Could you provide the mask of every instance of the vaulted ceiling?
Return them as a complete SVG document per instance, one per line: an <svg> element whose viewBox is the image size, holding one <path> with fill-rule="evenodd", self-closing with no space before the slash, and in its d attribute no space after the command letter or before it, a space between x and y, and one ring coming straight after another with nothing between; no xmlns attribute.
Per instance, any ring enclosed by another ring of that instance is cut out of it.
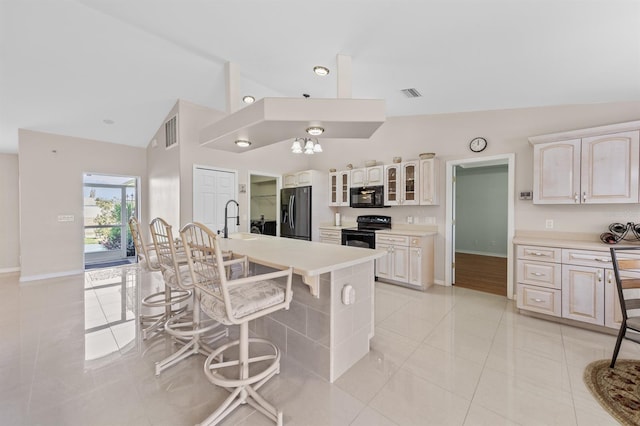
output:
<svg viewBox="0 0 640 426"><path fill-rule="evenodd" d="M640 0L187 0L0 0L0 152L17 152L17 128L22 128L145 147L178 98L224 111L226 107L224 63L233 62L240 68L240 93L259 97L298 97L305 93L313 97L336 97L336 54L352 57L352 97L385 99L387 116L427 114L554 105L640 100ZM311 72L314 65L325 65L333 71L322 78ZM400 90L415 87L423 97L407 98Z"/></svg>

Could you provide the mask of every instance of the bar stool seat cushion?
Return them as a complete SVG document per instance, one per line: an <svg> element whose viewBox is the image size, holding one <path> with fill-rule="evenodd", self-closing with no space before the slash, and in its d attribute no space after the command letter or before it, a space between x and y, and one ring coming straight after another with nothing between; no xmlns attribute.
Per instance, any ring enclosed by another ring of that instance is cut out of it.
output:
<svg viewBox="0 0 640 426"><path fill-rule="evenodd" d="M192 283L192 278L188 264L183 264L185 265L180 265L178 270L180 275L180 279L183 286L190 286ZM175 274L175 272L167 269L163 271L163 279L167 285L173 288L179 288L177 280Z"/></svg>
<svg viewBox="0 0 640 426"><path fill-rule="evenodd" d="M237 320L251 314L281 303L285 300L285 290L277 283L271 280L263 280L231 288L229 292L233 318ZM201 298L201 307L203 311L213 318L226 325L234 324L228 318L222 295L214 296L213 294L219 294L218 289L212 285L205 286L213 295L203 291Z"/></svg>

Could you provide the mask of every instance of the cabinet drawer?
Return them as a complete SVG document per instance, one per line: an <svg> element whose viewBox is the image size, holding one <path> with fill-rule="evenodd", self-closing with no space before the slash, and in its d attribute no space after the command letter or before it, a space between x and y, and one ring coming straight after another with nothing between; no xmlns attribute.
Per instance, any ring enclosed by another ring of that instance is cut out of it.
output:
<svg viewBox="0 0 640 426"><path fill-rule="evenodd" d="M517 287L517 308L559 317L561 316L561 290L526 285L519 283Z"/></svg>
<svg viewBox="0 0 640 426"><path fill-rule="evenodd" d="M518 259L523 259L539 261L545 261L549 262L560 263L562 259L562 250L559 248L536 246L532 246L520 245L517 248L517 255Z"/></svg>
<svg viewBox="0 0 640 426"><path fill-rule="evenodd" d="M560 289L562 288L561 283L562 273L561 264L546 262L538 262L526 260L518 260L517 278L517 282L525 284Z"/></svg>
<svg viewBox="0 0 640 426"><path fill-rule="evenodd" d="M409 237L409 245L412 247L421 247L423 244L423 239L422 237L418 237L412 236L413 237Z"/></svg>
<svg viewBox="0 0 640 426"><path fill-rule="evenodd" d="M380 234L376 233L376 244L380 243L385 244L392 244L396 245L409 246L410 237L405 235L384 234Z"/></svg>
<svg viewBox="0 0 640 426"><path fill-rule="evenodd" d="M562 249L562 263L575 265L596 267L601 268L605 267L612 268L611 256L609 251L593 251L569 249Z"/></svg>
<svg viewBox="0 0 640 426"><path fill-rule="evenodd" d="M334 239L338 239L341 240L341 230L334 230L322 229L321 227L320 232L320 238Z"/></svg>

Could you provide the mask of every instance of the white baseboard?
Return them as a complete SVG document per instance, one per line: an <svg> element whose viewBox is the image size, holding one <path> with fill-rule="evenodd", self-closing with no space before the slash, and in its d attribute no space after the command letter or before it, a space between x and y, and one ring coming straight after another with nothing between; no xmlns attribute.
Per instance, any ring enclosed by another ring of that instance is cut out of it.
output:
<svg viewBox="0 0 640 426"><path fill-rule="evenodd" d="M20 271L20 267L14 267L12 268L0 268L0 274L8 273L19 272Z"/></svg>
<svg viewBox="0 0 640 426"><path fill-rule="evenodd" d="M501 253L494 253L477 251L467 250L456 250L456 253L469 254L487 256L494 257L507 258L507 254Z"/></svg>
<svg viewBox="0 0 640 426"><path fill-rule="evenodd" d="M36 275L26 276L21 276L19 280L22 283L26 282L43 280L68 276L83 274L85 270L74 270L72 271L67 271L49 274Z"/></svg>

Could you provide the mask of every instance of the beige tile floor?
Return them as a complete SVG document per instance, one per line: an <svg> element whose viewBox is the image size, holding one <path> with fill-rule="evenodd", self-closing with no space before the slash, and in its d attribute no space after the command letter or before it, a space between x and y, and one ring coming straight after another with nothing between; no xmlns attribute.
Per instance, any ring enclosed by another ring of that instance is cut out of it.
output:
<svg viewBox="0 0 640 426"><path fill-rule="evenodd" d="M589 394L582 381L582 370L590 361L610 357L615 337L517 314L513 303L505 298L464 289L435 287L424 293L384 284L376 283L376 332L370 353L332 385L310 373L292 359L283 358L282 371L262 388L263 394L284 411L286 425L607 425L616 423ZM83 276L61 278L19 285L17 274L0 275L0 425L192 425L205 418L227 394L211 385L202 374L203 356L195 356L155 377L154 364L176 348L163 338L143 342L134 316L141 297L163 286L159 275L139 271L137 265L89 271ZM242 407L223 423L229 425L268 425L268 420L250 408ZM640 346L626 340L620 357L640 358Z"/></svg>

